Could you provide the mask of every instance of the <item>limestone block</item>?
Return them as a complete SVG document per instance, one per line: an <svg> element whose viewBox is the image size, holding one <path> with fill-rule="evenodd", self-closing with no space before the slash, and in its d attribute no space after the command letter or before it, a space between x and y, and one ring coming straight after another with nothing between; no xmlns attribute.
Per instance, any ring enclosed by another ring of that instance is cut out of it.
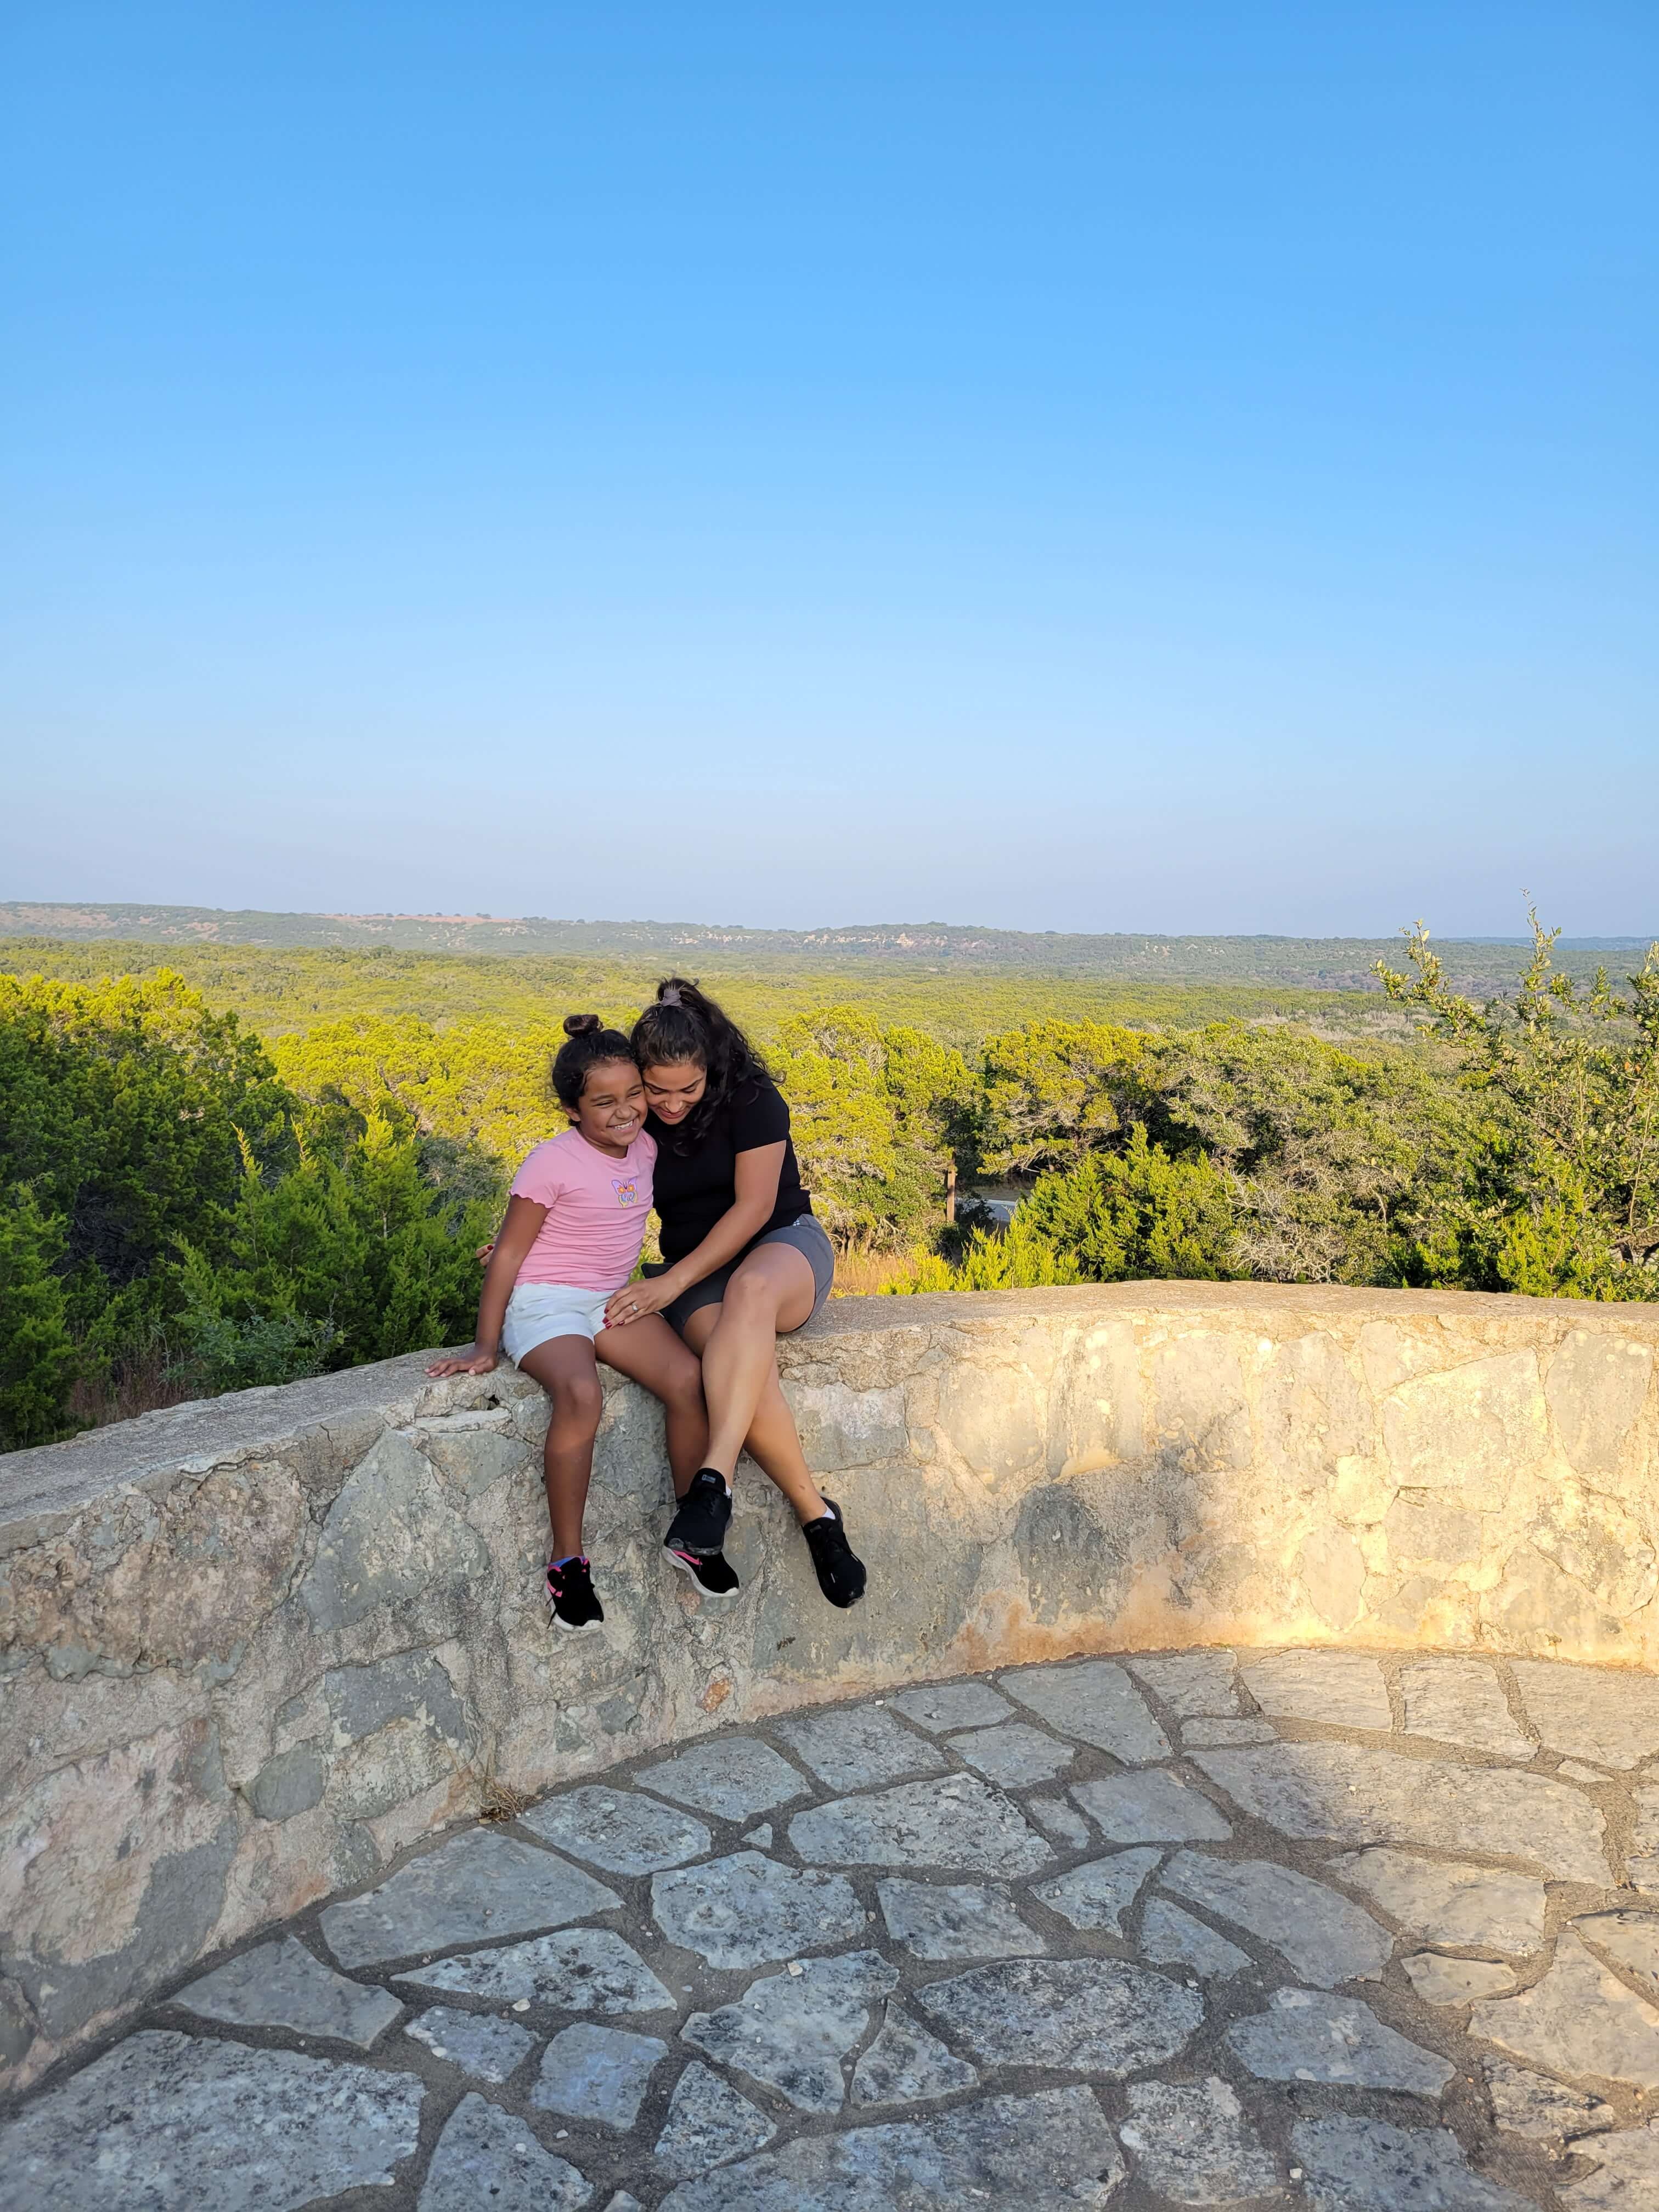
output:
<svg viewBox="0 0 1659 2212"><path fill-rule="evenodd" d="M94 1515L51 1542L15 1555L5 1564L0 1635L22 1647L83 1652L100 1662L188 1668L207 1660L229 1663L249 1629L280 1597L297 1558L306 1523L303 1494L293 1473L276 1459L264 1459L216 1471L200 1481L173 1481L156 1498L132 1492L104 1499Z"/></svg>
<svg viewBox="0 0 1659 2212"><path fill-rule="evenodd" d="M389 1430L349 1479L324 1523L313 1565L299 1594L313 1628L325 1630L349 1626L381 1607L423 1601L422 1612L430 1611L434 1594L445 1611L454 1611L487 1566L488 1555L479 1534L453 1510L427 1460L406 1435Z"/></svg>
<svg viewBox="0 0 1659 2212"><path fill-rule="evenodd" d="M954 1452L988 1484L1006 1483L1041 1462L1045 1452L1045 1410L1030 1377L1012 1366L957 1363L949 1367L939 1380L939 1423Z"/></svg>
<svg viewBox="0 0 1659 2212"><path fill-rule="evenodd" d="M1601 1331L1573 1330L1565 1339L1548 1364L1546 1377L1546 1399L1564 1452L1577 1473L1584 1478L1608 1478L1618 1469L1625 1444L1641 1412L1651 1377L1654 1357L1649 1346Z"/></svg>
<svg viewBox="0 0 1659 2212"><path fill-rule="evenodd" d="M1475 2008L1469 2030L1521 2059L1567 2078L1607 2079L1642 2091L1659 2088L1659 2013L1623 1984L1568 1929L1558 1940L1555 1960L1545 1978L1517 1996L1491 2000Z"/></svg>
<svg viewBox="0 0 1659 2212"><path fill-rule="evenodd" d="M1397 1493L1382 1519L1391 1559L1408 1567L1433 1567L1443 1574L1458 1565L1480 1559L1482 1547L1482 1531L1480 1516L1449 1506L1432 1493L1408 1491Z"/></svg>
<svg viewBox="0 0 1659 2212"><path fill-rule="evenodd" d="M1253 1449L1251 1422L1244 1391L1238 1344L1233 1336L1194 1330L1176 1337L1156 1349L1151 1362L1154 1423L1158 1437L1205 1469L1243 1468L1250 1463Z"/></svg>
<svg viewBox="0 0 1659 2212"><path fill-rule="evenodd" d="M1495 1587L1486 1592L1480 1601L1481 1619L1505 1650L1549 1656L1567 1650L1580 1657L1619 1656L1621 1624L1597 1606L1583 1586L1528 1543L1511 1553Z"/></svg>
<svg viewBox="0 0 1659 2212"><path fill-rule="evenodd" d="M1139 1352L1132 1323L1121 1322L1089 1329L1065 1348L1051 1388L1048 1417L1048 1473L1060 1478L1139 1460L1145 1452L1145 1409Z"/></svg>
<svg viewBox="0 0 1659 2212"><path fill-rule="evenodd" d="M1513 1480L1542 1458L1549 1448L1548 1422L1535 1353L1528 1351L1492 1356L1402 1383L1390 1393L1383 1405L1383 1437L1395 1477L1403 1488L1431 1489L1455 1486L1472 1501L1485 1508L1500 1509Z"/></svg>
<svg viewBox="0 0 1659 2212"><path fill-rule="evenodd" d="M1342 1460L1370 1452L1375 1441L1376 1418L1369 1395L1356 1379L1336 1340L1328 1331L1316 1329L1272 1347L1257 1387L1257 1418L1263 1451L1299 1491L1324 1487Z"/></svg>
<svg viewBox="0 0 1659 2212"><path fill-rule="evenodd" d="M1550 1500L1529 1535L1531 1545L1584 1589L1601 1611L1621 1620L1647 1606L1659 1587L1659 1560L1644 1521L1608 1498L1565 1487Z"/></svg>
<svg viewBox="0 0 1659 2212"><path fill-rule="evenodd" d="M1339 1632L1352 1626L1363 1611L1367 1574L1364 1556L1356 1540L1345 1530L1329 1528L1315 1530L1304 1541L1297 1557L1299 1577L1308 1604L1329 1627Z"/></svg>
<svg viewBox="0 0 1659 2212"><path fill-rule="evenodd" d="M883 1390L854 1390L840 1381L818 1384L792 1383L787 1392L808 1465L815 1474L833 1475L847 1469L903 1461L908 1455L908 1423L904 1391L896 1387Z"/></svg>
<svg viewBox="0 0 1659 2212"><path fill-rule="evenodd" d="M245 1791L254 1813L263 1820L282 1823L318 1805L324 1793L328 1770L319 1749L305 1745L275 1756L262 1767Z"/></svg>
<svg viewBox="0 0 1659 2212"><path fill-rule="evenodd" d="M0 1966L23 1988L48 2034L59 2040L194 1959L216 1922L239 1831L210 1722L198 1719L61 1768L27 1793L0 1825Z"/></svg>
<svg viewBox="0 0 1659 2212"><path fill-rule="evenodd" d="M470 1498L481 1494L507 1478L532 1482L536 1474L532 1455L518 1432L512 1408L497 1408L459 1414L422 1426L415 1432L419 1445L446 1481Z"/></svg>

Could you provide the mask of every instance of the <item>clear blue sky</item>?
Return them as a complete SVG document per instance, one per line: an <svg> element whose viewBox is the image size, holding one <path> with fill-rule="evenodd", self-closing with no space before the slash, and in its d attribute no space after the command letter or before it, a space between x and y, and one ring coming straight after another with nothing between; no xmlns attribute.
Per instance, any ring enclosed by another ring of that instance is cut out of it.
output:
<svg viewBox="0 0 1659 2212"><path fill-rule="evenodd" d="M632 6L12 0L0 61L7 257L0 348L0 702L8 754L0 895L806 924L926 917L1066 928L1382 932L1424 914L1440 933L1520 927L1523 887L1572 935L1659 927L1659 7L1608 0L1193 0L1191 4Z"/></svg>

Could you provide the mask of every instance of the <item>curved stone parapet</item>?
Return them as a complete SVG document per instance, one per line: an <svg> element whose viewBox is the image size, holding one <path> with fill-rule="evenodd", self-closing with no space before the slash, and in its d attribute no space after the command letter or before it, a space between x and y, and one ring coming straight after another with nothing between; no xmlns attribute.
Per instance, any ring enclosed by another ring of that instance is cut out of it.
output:
<svg viewBox="0 0 1659 2212"><path fill-rule="evenodd" d="M0 2045L15 2084L141 2002L197 1958L369 1876L409 1842L503 1792L528 1793L725 1723L872 1689L1080 1652L1330 1642L1659 1667L1659 1311L1564 1302L1252 1285L1142 1285L836 1304L780 1352L810 1461L840 1503L872 1572L869 1598L848 1615L823 1604L788 1511L752 1470L742 1480L729 1553L744 1583L737 1605L715 1611L657 1554L669 1494L656 1407L632 1387L609 1381L587 1536L608 1617L601 1636L557 1637L542 1620L541 1393L513 1370L432 1385L419 1357L181 1408L0 1462Z"/></svg>

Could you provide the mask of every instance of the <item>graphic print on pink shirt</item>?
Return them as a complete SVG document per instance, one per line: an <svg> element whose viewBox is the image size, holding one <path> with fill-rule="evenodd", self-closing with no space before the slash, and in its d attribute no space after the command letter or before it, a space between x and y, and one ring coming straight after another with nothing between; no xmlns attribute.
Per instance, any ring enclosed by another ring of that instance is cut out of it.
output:
<svg viewBox="0 0 1659 2212"><path fill-rule="evenodd" d="M537 1147L519 1169L511 1192L549 1208L544 1221L516 1276L516 1283L559 1283L609 1295L629 1279L638 1261L652 1201L655 1140L641 1130L623 1158L601 1152L574 1128Z"/></svg>

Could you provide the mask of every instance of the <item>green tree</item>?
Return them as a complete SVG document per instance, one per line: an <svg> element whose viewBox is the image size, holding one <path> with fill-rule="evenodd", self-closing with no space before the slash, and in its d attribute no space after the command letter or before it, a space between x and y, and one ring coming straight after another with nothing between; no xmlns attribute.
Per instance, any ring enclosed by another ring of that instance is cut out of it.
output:
<svg viewBox="0 0 1659 2212"><path fill-rule="evenodd" d="M0 1452L53 1440L67 1425L67 1396L78 1364L66 1320L64 1285L58 1271L63 1261L63 1236L58 1221L41 1213L27 1188L19 1186L8 1199L0 1199Z"/></svg>
<svg viewBox="0 0 1659 2212"><path fill-rule="evenodd" d="M1422 923L1407 937L1410 975L1378 964L1390 997L1425 1009L1460 1054L1462 1082L1480 1116L1461 1174L1443 1194L1413 1249L1415 1279L1532 1294L1650 1299L1659 1294L1659 945L1654 945L1623 994L1600 971L1587 992L1555 968L1552 952L1559 932L1545 930L1532 911L1533 952L1513 1000L1496 999L1481 1008L1450 991Z"/></svg>
<svg viewBox="0 0 1659 2212"><path fill-rule="evenodd" d="M981 1168L993 1176L1073 1166L1095 1148L1121 1135L1137 1116L1144 1117L1150 1045L1145 1035L1104 1023L1045 1020L995 1036L987 1044L981 1070L982 1093L976 1133Z"/></svg>

